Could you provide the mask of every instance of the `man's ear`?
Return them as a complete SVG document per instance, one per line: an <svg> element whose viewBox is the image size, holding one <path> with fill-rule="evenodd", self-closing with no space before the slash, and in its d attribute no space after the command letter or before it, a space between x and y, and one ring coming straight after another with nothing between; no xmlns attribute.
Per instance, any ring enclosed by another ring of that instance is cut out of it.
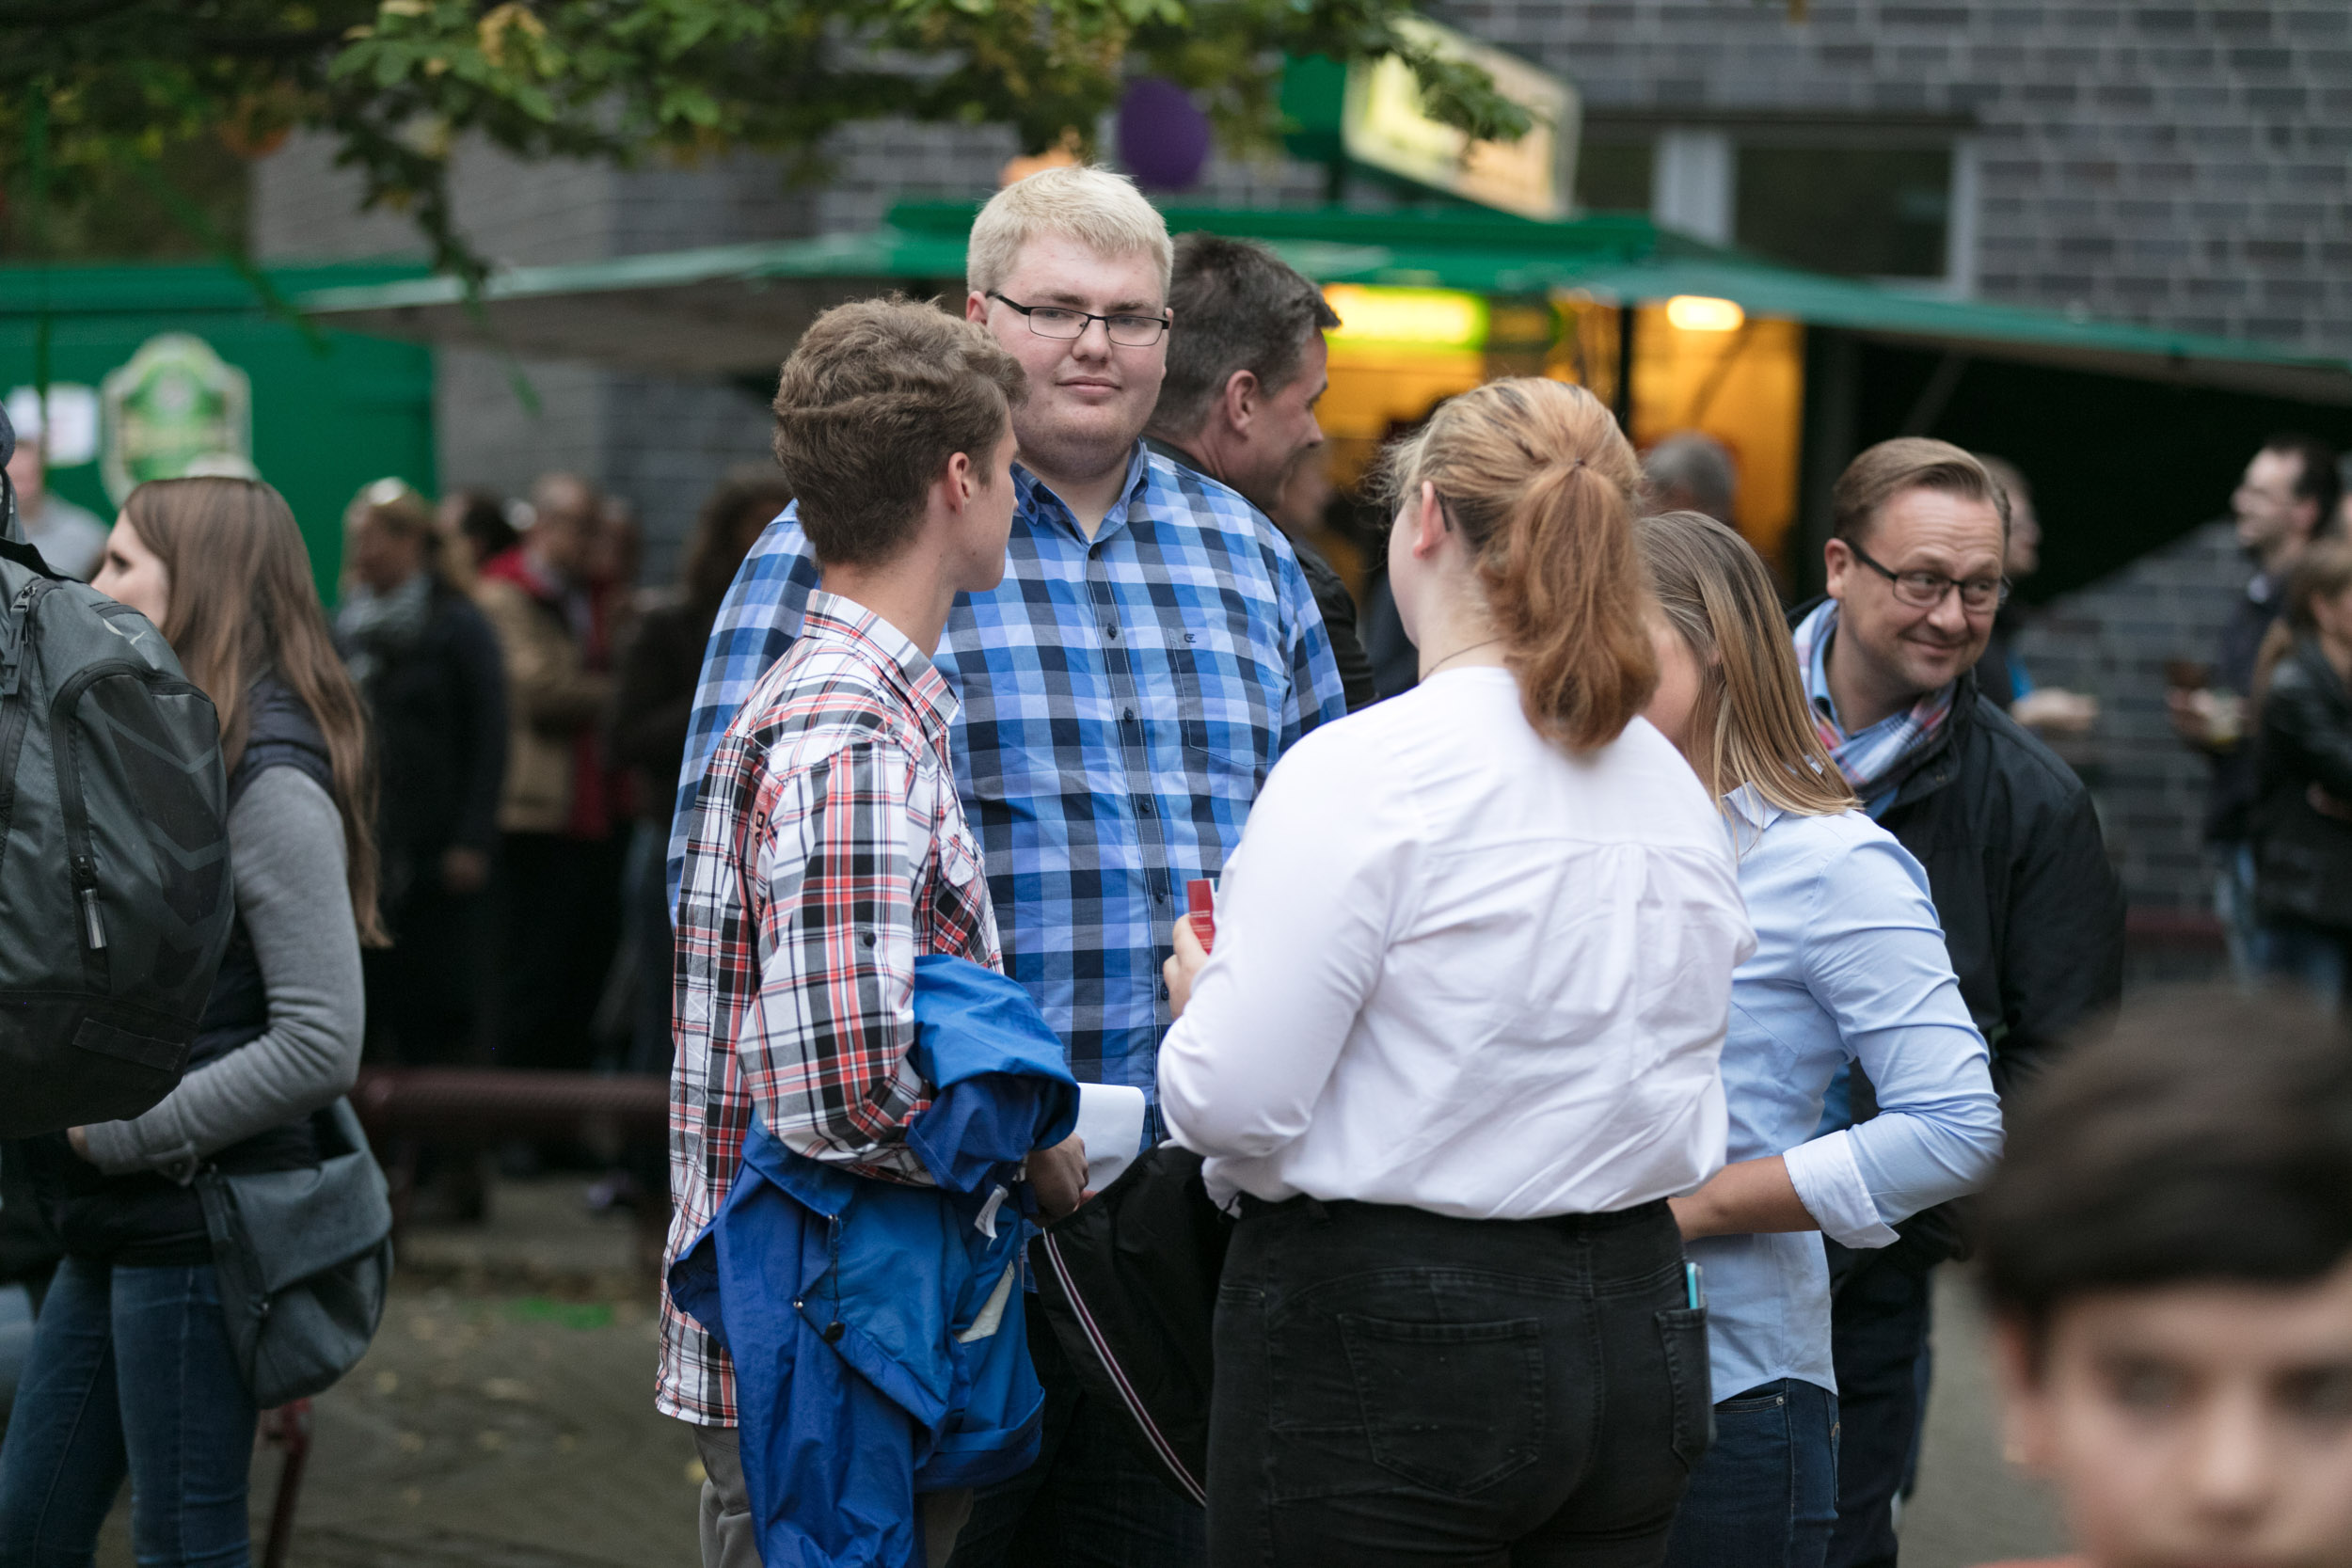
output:
<svg viewBox="0 0 2352 1568"><path fill-rule="evenodd" d="M967 292L966 308L966 321L977 324L985 324L988 313L989 300L985 293L977 289Z"/></svg>
<svg viewBox="0 0 2352 1568"><path fill-rule="evenodd" d="M1261 394L1258 379L1253 372L1244 369L1233 372L1223 388L1221 405L1227 422L1237 432L1246 431L1258 410Z"/></svg>
<svg viewBox="0 0 2352 1568"><path fill-rule="evenodd" d="M1834 537L1824 543L1825 593L1828 597L1842 600L1849 578L1856 563L1850 546L1844 540Z"/></svg>

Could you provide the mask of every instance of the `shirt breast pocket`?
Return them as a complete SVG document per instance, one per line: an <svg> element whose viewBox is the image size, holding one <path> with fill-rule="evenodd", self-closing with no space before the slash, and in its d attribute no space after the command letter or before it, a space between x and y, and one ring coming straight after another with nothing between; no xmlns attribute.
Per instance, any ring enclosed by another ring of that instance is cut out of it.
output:
<svg viewBox="0 0 2352 1568"><path fill-rule="evenodd" d="M1254 800L1274 762L1279 733L1284 676L1279 659L1258 641L1247 609L1242 605L1216 602L1185 607L1164 615L1176 735L1185 770L1207 786L1206 793Z"/></svg>

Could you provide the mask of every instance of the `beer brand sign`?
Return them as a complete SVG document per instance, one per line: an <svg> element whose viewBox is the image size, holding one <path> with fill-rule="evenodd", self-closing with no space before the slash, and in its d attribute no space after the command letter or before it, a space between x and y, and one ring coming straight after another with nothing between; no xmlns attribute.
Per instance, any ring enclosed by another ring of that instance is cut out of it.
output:
<svg viewBox="0 0 2352 1568"><path fill-rule="evenodd" d="M139 483L199 472L251 472L250 381L244 372L226 362L199 337L172 332L148 340L130 360L105 376L101 391L101 477L117 505Z"/></svg>

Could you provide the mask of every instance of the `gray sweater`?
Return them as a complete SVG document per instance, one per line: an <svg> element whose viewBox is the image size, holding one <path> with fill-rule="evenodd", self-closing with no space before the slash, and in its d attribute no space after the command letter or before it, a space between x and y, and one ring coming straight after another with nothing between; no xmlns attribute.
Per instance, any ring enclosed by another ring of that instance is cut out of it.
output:
<svg viewBox="0 0 2352 1568"><path fill-rule="evenodd" d="M193 1071L158 1105L135 1119L93 1125L87 1132L91 1160L108 1175L152 1169L182 1174L206 1156L330 1103L353 1085L360 1057L365 1009L360 956L350 901L342 818L328 793L300 768L276 766L255 776L229 817L229 830L237 910L246 924L263 977L268 1015L266 1033Z"/></svg>

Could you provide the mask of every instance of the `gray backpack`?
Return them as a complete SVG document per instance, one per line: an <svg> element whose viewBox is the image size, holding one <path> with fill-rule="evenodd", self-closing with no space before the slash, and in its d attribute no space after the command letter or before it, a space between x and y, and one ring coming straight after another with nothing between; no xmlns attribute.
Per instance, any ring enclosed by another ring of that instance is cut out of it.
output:
<svg viewBox="0 0 2352 1568"><path fill-rule="evenodd" d="M185 676L164 637L138 612L50 571L17 526L10 495L0 546L0 1139L139 1116L177 1085L233 921L225 784L215 706Z"/></svg>

